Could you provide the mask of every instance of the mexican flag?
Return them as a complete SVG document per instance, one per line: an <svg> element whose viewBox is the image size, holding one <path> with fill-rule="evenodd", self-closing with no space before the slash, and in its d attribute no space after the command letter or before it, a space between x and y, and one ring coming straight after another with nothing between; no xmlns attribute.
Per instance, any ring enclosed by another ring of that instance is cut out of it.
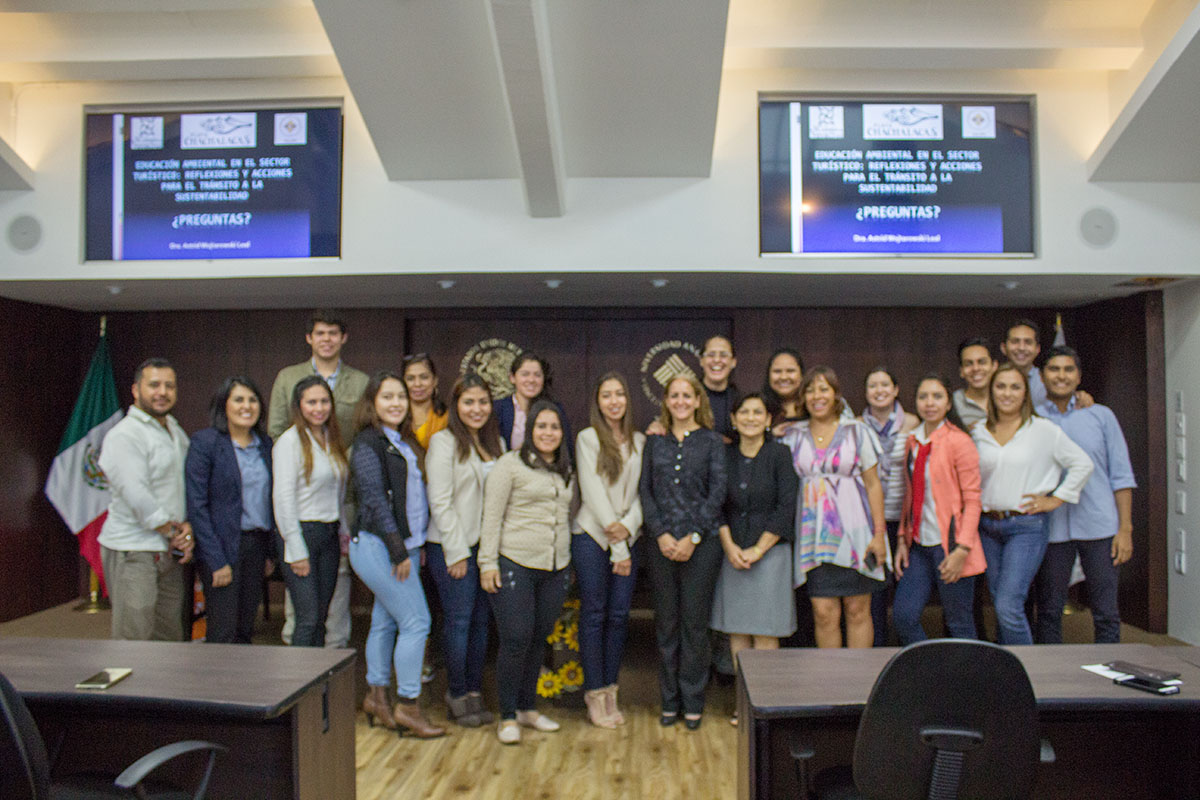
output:
<svg viewBox="0 0 1200 800"><path fill-rule="evenodd" d="M45 493L67 525L78 536L81 554L104 585L98 537L108 509L110 495L106 479L98 464L101 443L106 432L122 418L107 340L102 334L47 479Z"/></svg>

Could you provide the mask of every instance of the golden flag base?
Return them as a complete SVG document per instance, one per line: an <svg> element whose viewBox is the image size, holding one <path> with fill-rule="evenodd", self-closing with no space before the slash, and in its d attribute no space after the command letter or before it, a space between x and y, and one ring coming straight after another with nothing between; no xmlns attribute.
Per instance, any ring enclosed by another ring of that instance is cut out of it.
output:
<svg viewBox="0 0 1200 800"><path fill-rule="evenodd" d="M74 611L90 614L94 614L111 609L111 602L105 597L101 596L99 579L93 570L89 569L89 596L74 607Z"/></svg>

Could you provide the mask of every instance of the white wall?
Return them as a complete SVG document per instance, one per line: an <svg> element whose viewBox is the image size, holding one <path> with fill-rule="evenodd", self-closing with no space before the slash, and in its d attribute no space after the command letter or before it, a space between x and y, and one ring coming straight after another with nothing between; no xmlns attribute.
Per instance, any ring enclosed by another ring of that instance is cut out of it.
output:
<svg viewBox="0 0 1200 800"><path fill-rule="evenodd" d="M343 258L338 262L315 260L259 261L81 263L81 216L82 108L84 104L337 96L348 95L341 80L150 84L27 84L14 91L7 140L38 173L33 192L0 192L0 230L18 213L32 213L42 221L46 239L36 251L20 256L0 241L0 279L129 279L143 277L234 277L350 273L606 270L621 271L721 270L886 273L1111 273L1200 274L1200 265L1188 255L1200 250L1200 186L1185 184L1088 184L1084 164L1113 116L1103 75L1044 71L993 73L980 72L836 73L739 71L727 74L722 86L712 173L709 179L569 179L565 217L535 220L526 215L521 187L517 181L387 182L352 98L347 97ZM1040 175L1040 258L1023 260L761 259L757 256L757 92L761 90L999 92L1037 95ZM1120 230L1113 246L1099 251L1084 244L1077 233L1080 214L1098 204L1114 211Z"/></svg>
<svg viewBox="0 0 1200 800"><path fill-rule="evenodd" d="M1168 517L1170 567L1168 586L1168 633L1192 644L1200 644L1200 536L1196 535L1200 527L1200 379L1200 285L1200 281L1191 281L1164 291L1164 314L1166 353L1167 414L1170 511ZM1178 392L1183 392L1183 410L1186 416L1187 481L1178 480L1176 469L1179 449L1176 443L1175 420ZM1183 539L1187 555L1187 573L1181 575L1174 568L1175 553ZM1179 514L1176 505L1176 491L1181 489L1187 492L1187 514Z"/></svg>

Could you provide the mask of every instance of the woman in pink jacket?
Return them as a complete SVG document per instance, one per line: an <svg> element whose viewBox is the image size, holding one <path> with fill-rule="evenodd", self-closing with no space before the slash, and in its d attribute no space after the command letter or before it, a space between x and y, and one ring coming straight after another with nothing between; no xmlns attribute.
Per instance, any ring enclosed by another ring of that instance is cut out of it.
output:
<svg viewBox="0 0 1200 800"><path fill-rule="evenodd" d="M985 571L986 565L978 531L980 512L980 473L977 449L954 409L947 384L939 376L926 376L917 386L916 409L923 422L908 438L905 448L905 493L895 558L895 573L898 579L893 609L893 623L903 645L927 639L920 617L934 588L938 590L949 634L957 638L977 638L973 614L975 577Z"/></svg>

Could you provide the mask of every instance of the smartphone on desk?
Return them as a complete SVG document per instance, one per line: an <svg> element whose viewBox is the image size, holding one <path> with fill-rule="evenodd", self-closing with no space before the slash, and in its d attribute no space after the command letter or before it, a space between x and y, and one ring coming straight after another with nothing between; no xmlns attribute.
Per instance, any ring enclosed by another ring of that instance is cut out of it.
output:
<svg viewBox="0 0 1200 800"><path fill-rule="evenodd" d="M107 689L129 676L132 672L131 668L106 668L76 684L74 688L82 690L102 690Z"/></svg>
<svg viewBox="0 0 1200 800"><path fill-rule="evenodd" d="M1150 693L1162 695L1167 695L1178 694L1180 690L1179 684L1164 684L1157 681L1145 679L1134 676L1127 678L1114 678L1113 682L1118 685L1125 686Z"/></svg>
<svg viewBox="0 0 1200 800"><path fill-rule="evenodd" d="M1103 665L1115 671L1131 675L1137 678L1148 681L1161 682L1177 679L1181 673L1148 667L1121 660L1113 660Z"/></svg>

